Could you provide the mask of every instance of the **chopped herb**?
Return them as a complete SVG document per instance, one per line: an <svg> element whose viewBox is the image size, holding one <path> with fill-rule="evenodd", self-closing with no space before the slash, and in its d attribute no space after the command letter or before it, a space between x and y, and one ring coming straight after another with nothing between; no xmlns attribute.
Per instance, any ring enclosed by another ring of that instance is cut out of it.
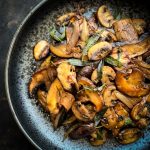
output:
<svg viewBox="0 0 150 150"><path fill-rule="evenodd" d="M126 118L125 121L125 126L130 125L135 125L133 121L129 118Z"/></svg>
<svg viewBox="0 0 150 150"><path fill-rule="evenodd" d="M99 64L97 69L98 75L97 79L100 80L102 77L102 69L104 65L104 61L102 59Z"/></svg>
<svg viewBox="0 0 150 150"><path fill-rule="evenodd" d="M114 57L108 56L110 57L106 57L104 61L111 65L112 65L116 67L122 67L122 63L116 59L112 58Z"/></svg>
<svg viewBox="0 0 150 150"><path fill-rule="evenodd" d="M98 92L102 91L105 86L105 84L103 84L103 85L99 87L94 87L86 86L82 87L86 90L95 91L93 92L97 92L100 91Z"/></svg>
<svg viewBox="0 0 150 150"><path fill-rule="evenodd" d="M91 65L99 63L97 62L83 61L79 59L72 58L65 61L69 62L71 65L78 66L84 66Z"/></svg>
<svg viewBox="0 0 150 150"><path fill-rule="evenodd" d="M62 31L62 33L58 32L55 27L51 27L50 30L50 36L57 41L61 42L61 40L62 42L66 35L65 32L66 34L65 29L65 25Z"/></svg>

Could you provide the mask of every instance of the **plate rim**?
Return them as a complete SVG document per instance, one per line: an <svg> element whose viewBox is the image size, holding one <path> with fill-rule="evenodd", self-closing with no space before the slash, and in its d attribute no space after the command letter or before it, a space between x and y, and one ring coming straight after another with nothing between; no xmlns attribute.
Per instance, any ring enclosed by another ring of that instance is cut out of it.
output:
<svg viewBox="0 0 150 150"><path fill-rule="evenodd" d="M5 80L4 78L5 83L5 87L6 95L9 106L10 109L14 119L18 126L21 131L32 145L36 148L40 150L43 150L39 146L31 137L24 128L16 114L16 112L14 108L12 103L10 94L8 78L9 66L10 59L14 46L21 31L29 19L33 16L36 11L40 8L47 2L49 1L47 0L43 0L40 2L35 6L34 7L26 16L20 24L17 29L15 33L16 34L14 34L9 47L8 50L6 58L5 69Z"/></svg>

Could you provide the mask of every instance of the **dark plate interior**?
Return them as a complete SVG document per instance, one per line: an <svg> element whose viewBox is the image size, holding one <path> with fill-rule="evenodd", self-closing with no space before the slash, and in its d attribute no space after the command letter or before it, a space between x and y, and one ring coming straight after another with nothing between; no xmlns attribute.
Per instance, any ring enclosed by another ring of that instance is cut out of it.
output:
<svg viewBox="0 0 150 150"><path fill-rule="evenodd" d="M86 141L82 140L73 141L68 139L64 142L62 142L64 132L62 128L57 131L54 131L49 119L49 117L37 103L34 99L30 99L28 93L27 87L30 78L37 66L37 62L33 59L33 55L32 51L35 44L38 40L44 39L50 41L49 34L49 28L53 23L58 15L68 12L75 9L75 7L79 4L88 10L91 10L91 5L93 8L97 8L102 4L106 4L115 10L118 7L114 1L93 0L88 0L76 1L72 1L50 0L48 1L44 1L39 4L28 16L18 30L10 47L10 51L8 57L6 68L6 86L9 102L14 115L19 125L31 141L40 149L50 149L54 148L63 149L98 149L100 148L105 150L108 149L146 149L150 144L150 134L147 130L142 138L135 143L124 146L119 144L113 140L108 140L105 144L100 147L96 148L91 146ZM123 1L120 5L123 12L131 17L136 18L145 18L149 19L148 7L142 2L140 3L132 1Z"/></svg>

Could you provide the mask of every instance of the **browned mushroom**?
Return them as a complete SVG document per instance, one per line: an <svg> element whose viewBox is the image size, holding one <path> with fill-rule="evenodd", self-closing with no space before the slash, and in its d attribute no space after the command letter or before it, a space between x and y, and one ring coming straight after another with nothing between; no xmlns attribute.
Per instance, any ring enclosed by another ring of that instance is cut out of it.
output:
<svg viewBox="0 0 150 150"><path fill-rule="evenodd" d="M37 87L38 87L42 84L45 84L48 91L49 89L49 88L54 79L56 78L57 74L56 69L53 67L49 67L46 69L44 69L37 72L33 74L32 78L29 84L29 92L31 96L32 96Z"/></svg>
<svg viewBox="0 0 150 150"><path fill-rule="evenodd" d="M112 25L114 21L114 19L110 11L107 7L108 6L103 5L98 9L97 16L97 17L100 23L105 27L110 28Z"/></svg>
<svg viewBox="0 0 150 150"><path fill-rule="evenodd" d="M40 41L35 45L34 50L34 58L37 60L39 60L47 56L47 55L49 51L49 43L47 41L43 40Z"/></svg>
<svg viewBox="0 0 150 150"><path fill-rule="evenodd" d="M100 60L107 56L110 52L111 52L112 48L111 44L107 42L100 42L91 47L88 51L88 56L89 60Z"/></svg>
<svg viewBox="0 0 150 150"><path fill-rule="evenodd" d="M80 139L88 136L92 134L95 130L94 124L93 123L90 123L86 124L82 124L80 125L69 134L69 137L73 139Z"/></svg>
<svg viewBox="0 0 150 150"><path fill-rule="evenodd" d="M122 130L118 135L117 140L122 144L127 144L132 143L138 140L142 135L141 131L137 128L129 128Z"/></svg>
<svg viewBox="0 0 150 150"><path fill-rule="evenodd" d="M60 64L57 69L58 77L62 84L65 90L66 90L70 91L72 88L72 84L76 84L75 85L78 91L78 85L76 80L76 76L75 67L66 62L64 62Z"/></svg>
<svg viewBox="0 0 150 150"><path fill-rule="evenodd" d="M132 73L126 74L128 73L117 72L116 79L115 78L116 85L119 91L124 92L122 93L126 94L130 96L137 97L143 96L149 93L150 91L150 87L146 84L142 81L144 81L144 77L141 71L137 70L138 69L133 69Z"/></svg>
<svg viewBox="0 0 150 150"><path fill-rule="evenodd" d="M138 36L137 32L134 27L132 23L132 20L130 19L122 19L120 20L115 22L113 25L116 35L116 36L119 42L120 41L127 41L131 42L136 41L138 40Z"/></svg>

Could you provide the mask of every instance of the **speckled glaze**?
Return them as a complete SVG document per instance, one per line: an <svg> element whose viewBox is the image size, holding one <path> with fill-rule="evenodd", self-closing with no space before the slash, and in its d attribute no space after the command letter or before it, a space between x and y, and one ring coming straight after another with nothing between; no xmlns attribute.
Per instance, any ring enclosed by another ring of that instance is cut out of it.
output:
<svg viewBox="0 0 150 150"><path fill-rule="evenodd" d="M143 137L135 143L127 145L121 145L117 143L114 139L109 140L103 145L98 147L94 147L84 140L78 140L74 141L69 139L67 139L62 143L64 131L63 127L56 131L54 131L48 115L41 107L36 100L29 98L28 91L28 83L32 74L35 70L39 63L35 62L32 51L34 46L38 41L42 39L46 40L50 42L49 31L50 26L53 24L57 16L62 14L76 9L79 3L81 7L91 10L91 5L93 9L94 8L98 8L101 4L106 4L115 10L116 5L113 1L95 0L85 0L79 1L75 0L71 1L48 0L43 1L28 15L20 26L15 35L11 45L6 66L6 87L9 103L14 116L17 122L22 130L30 141L39 149L63 149L70 150L74 149L93 150L99 149L106 150L111 149L115 150L119 150L123 149L128 150L130 149L135 150L147 149L150 145L150 134L148 130L146 130ZM125 14L127 13L130 17L137 18L137 17L149 19L149 15L144 4L133 3L125 1L127 2L120 4L121 8Z"/></svg>

